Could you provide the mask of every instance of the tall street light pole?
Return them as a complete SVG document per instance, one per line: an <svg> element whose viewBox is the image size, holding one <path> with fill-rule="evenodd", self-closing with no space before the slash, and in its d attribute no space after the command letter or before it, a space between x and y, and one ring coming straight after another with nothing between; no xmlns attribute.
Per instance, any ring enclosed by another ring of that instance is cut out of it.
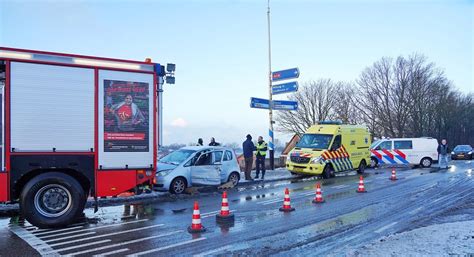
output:
<svg viewBox="0 0 474 257"><path fill-rule="evenodd" d="M267 16L268 30L268 56L269 72L268 76L269 84L269 138L270 138L268 146L269 146L270 154L270 167L272 171L274 168L274 139L273 126L272 93L272 78L271 57L271 43L270 22L270 0L268 0Z"/></svg>

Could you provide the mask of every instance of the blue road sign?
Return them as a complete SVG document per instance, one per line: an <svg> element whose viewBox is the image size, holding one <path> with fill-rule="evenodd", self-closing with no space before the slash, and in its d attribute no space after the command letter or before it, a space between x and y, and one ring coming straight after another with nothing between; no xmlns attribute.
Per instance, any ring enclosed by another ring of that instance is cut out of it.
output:
<svg viewBox="0 0 474 257"><path fill-rule="evenodd" d="M250 106L251 108L268 109L269 109L270 103L269 105L269 100L260 98L251 97Z"/></svg>
<svg viewBox="0 0 474 257"><path fill-rule="evenodd" d="M277 110L288 110L293 111L298 109L298 103L295 101L289 101L277 100L273 100L272 103L272 109Z"/></svg>
<svg viewBox="0 0 474 257"><path fill-rule="evenodd" d="M295 82L290 82L282 84L272 86L272 95L282 94L285 93L294 92L298 90L298 82L294 81Z"/></svg>
<svg viewBox="0 0 474 257"><path fill-rule="evenodd" d="M273 72L272 73L272 81L277 81L289 79L298 78L299 76L299 69L297 68L293 68L291 69L284 70Z"/></svg>

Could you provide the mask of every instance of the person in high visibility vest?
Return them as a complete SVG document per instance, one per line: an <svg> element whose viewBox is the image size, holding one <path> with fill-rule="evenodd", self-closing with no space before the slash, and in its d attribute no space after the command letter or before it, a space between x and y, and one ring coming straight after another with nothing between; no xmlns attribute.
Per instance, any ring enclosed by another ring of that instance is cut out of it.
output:
<svg viewBox="0 0 474 257"><path fill-rule="evenodd" d="M258 141L256 147L256 177L254 178L258 179L261 170L262 174L262 180L264 179L265 173L265 160L267 149L268 151L267 143L264 141L262 136L258 136Z"/></svg>

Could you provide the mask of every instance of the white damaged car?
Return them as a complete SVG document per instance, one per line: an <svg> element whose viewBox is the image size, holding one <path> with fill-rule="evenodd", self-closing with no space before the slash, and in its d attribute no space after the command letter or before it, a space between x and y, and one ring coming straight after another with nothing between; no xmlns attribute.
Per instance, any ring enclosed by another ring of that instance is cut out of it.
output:
<svg viewBox="0 0 474 257"><path fill-rule="evenodd" d="M212 185L216 186L224 183L231 182L235 187L240 179L240 170L235 153L231 148L206 146L188 146L180 149L169 154L158 160L158 170L156 176L155 188L159 191L169 191L176 194L183 193L187 187L198 185Z"/></svg>

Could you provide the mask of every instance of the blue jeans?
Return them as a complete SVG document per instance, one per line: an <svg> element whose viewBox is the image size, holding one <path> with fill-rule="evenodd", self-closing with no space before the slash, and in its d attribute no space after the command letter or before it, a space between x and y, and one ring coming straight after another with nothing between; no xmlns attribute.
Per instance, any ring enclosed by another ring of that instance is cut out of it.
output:
<svg viewBox="0 0 474 257"><path fill-rule="evenodd" d="M446 169L448 166L448 156L447 154L445 155L440 154L439 157L439 167L443 169Z"/></svg>

